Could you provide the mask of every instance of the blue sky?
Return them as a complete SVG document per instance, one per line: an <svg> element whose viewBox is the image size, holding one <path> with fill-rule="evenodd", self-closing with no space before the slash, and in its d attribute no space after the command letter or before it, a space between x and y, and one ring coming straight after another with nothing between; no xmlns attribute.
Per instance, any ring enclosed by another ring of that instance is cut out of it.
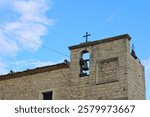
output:
<svg viewBox="0 0 150 117"><path fill-rule="evenodd" d="M131 0L66 0L4 0L0 0L0 62L0 74L4 74L9 72L10 70L17 71L44 65L53 64L61 62L65 59L69 59L67 56L71 55L68 49L68 46L78 44L85 41L82 37L87 30L91 34L90 41L91 41L127 33L132 37L131 44L134 43L137 55L140 59L145 67L146 84L147 94L147 99L150 99L150 51L150 41L149 37L150 29L150 13L149 0L137 0L139 1ZM64 55L58 53L53 51L54 50L63 53Z"/></svg>

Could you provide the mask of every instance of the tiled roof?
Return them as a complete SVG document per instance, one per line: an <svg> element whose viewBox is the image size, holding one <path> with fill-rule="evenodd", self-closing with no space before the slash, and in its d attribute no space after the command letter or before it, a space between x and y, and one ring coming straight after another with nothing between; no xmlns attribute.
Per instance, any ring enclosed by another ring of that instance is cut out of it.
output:
<svg viewBox="0 0 150 117"><path fill-rule="evenodd" d="M52 65L40 67L38 67L34 69L28 69L24 71L19 72L9 73L5 75L0 75L0 81L3 80L5 80L15 78L24 76L33 75L39 73L47 72L51 71L65 68L69 68L69 63L60 63L58 64Z"/></svg>

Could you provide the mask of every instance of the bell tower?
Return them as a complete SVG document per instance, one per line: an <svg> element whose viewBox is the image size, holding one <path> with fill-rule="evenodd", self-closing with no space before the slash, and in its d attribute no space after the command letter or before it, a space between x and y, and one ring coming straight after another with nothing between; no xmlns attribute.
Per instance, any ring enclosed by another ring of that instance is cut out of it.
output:
<svg viewBox="0 0 150 117"><path fill-rule="evenodd" d="M130 50L130 41L131 37L127 34L123 34L125 35L121 35L104 39L99 40L90 42L90 41L69 47L71 53L70 70L70 87L71 99L145 99L145 88L144 69L143 65L131 55ZM85 34L89 36L87 33ZM87 36L86 39L87 40Z"/></svg>

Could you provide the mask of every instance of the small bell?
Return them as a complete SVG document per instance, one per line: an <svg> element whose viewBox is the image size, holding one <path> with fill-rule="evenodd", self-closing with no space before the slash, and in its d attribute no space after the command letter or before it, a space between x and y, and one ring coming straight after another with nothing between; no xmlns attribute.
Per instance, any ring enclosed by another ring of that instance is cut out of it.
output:
<svg viewBox="0 0 150 117"><path fill-rule="evenodd" d="M82 70L86 70L84 71L89 70L87 61L85 60L83 61Z"/></svg>

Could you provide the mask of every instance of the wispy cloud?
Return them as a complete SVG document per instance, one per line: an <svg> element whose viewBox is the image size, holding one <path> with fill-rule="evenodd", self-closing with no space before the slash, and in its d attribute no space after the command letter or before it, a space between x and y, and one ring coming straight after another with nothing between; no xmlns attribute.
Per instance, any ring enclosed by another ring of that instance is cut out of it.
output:
<svg viewBox="0 0 150 117"><path fill-rule="evenodd" d="M105 21L105 22L109 22L113 20L115 16L115 14L112 14L106 18Z"/></svg>
<svg viewBox="0 0 150 117"><path fill-rule="evenodd" d="M34 69L34 68L48 65L57 64L55 62L49 61L42 61L33 59L29 59L27 60L21 60L6 62L8 61L2 60L0 62L0 76L2 74L6 74L7 73L11 70L15 71L13 72L22 71L28 69Z"/></svg>
<svg viewBox="0 0 150 117"><path fill-rule="evenodd" d="M3 33L2 32L0 28L0 50L1 56L6 54L15 55L18 50L18 48L17 43L9 38L8 36Z"/></svg>
<svg viewBox="0 0 150 117"><path fill-rule="evenodd" d="M2 5L6 3L7 2L9 1L7 0L0 0L0 5Z"/></svg>
<svg viewBox="0 0 150 117"><path fill-rule="evenodd" d="M30 60L21 60L15 61L8 63L12 66L12 70L17 71L24 70L28 68L31 69L29 68L34 68L43 66L55 64L54 62L48 61L43 61L32 59L28 59Z"/></svg>
<svg viewBox="0 0 150 117"><path fill-rule="evenodd" d="M26 50L27 51L32 51L37 50L42 44L43 35L44 37L46 35L48 31L48 27L53 25L54 24L54 20L48 17L47 12L51 9L52 5L52 0L0 0L0 9L1 7L0 16L0 51L1 55L0 62L0 74L4 74L9 72L11 70L17 71L38 67L45 65L49 65L54 64L54 63L50 61L30 60L15 60L10 61L10 60L6 60L10 57L15 56L19 53L18 52Z"/></svg>
<svg viewBox="0 0 150 117"><path fill-rule="evenodd" d="M0 53L7 54L14 54L21 50L21 48L24 49L30 49L35 50L39 48L41 46L42 42L42 37L46 34L48 30L48 26L52 26L54 24L54 20L49 18L46 16L46 12L51 8L51 0L10 0L12 1L6 0L2 0L0 3L1 6L9 6L9 9L5 8L4 11L9 14L2 15L5 17L6 21L0 21L0 25L1 29L0 34ZM9 18L7 17L10 16ZM12 35L15 34L17 35Z"/></svg>
<svg viewBox="0 0 150 117"><path fill-rule="evenodd" d="M6 66L6 64L2 61L0 61L0 74L6 74L8 72Z"/></svg>

